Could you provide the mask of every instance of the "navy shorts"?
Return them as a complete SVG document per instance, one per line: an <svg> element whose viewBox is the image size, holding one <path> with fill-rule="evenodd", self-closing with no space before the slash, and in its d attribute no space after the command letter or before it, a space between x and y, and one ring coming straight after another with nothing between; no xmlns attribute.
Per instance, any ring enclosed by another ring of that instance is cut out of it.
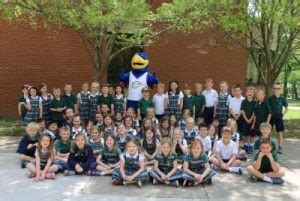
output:
<svg viewBox="0 0 300 201"><path fill-rule="evenodd" d="M272 114L271 120L270 122L273 128L274 124L276 128L277 133L278 132L282 132L286 130L285 129L283 120L283 116L282 114L278 114L274 113L276 114Z"/></svg>
<svg viewBox="0 0 300 201"><path fill-rule="evenodd" d="M253 123L248 124L244 119L241 119L241 126L240 130L241 129L240 131L243 136L256 136L255 132L252 128L251 130L252 124Z"/></svg>
<svg viewBox="0 0 300 201"><path fill-rule="evenodd" d="M204 120L207 125L211 124L213 121L214 111L214 107L205 107L204 110L203 114Z"/></svg>

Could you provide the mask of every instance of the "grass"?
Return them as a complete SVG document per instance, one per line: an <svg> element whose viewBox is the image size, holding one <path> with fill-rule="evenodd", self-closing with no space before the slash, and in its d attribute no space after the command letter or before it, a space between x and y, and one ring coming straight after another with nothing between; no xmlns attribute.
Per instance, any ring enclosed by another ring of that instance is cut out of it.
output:
<svg viewBox="0 0 300 201"><path fill-rule="evenodd" d="M294 100L288 99L288 105L291 106L296 106L300 107L300 100Z"/></svg>
<svg viewBox="0 0 300 201"><path fill-rule="evenodd" d="M20 121L17 121L5 118L0 118L0 136L17 136L23 133L24 131L24 127Z"/></svg>

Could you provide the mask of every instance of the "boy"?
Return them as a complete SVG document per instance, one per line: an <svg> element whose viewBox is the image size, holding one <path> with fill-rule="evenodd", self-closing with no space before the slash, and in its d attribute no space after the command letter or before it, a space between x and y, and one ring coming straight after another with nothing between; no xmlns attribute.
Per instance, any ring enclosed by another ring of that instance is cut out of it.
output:
<svg viewBox="0 0 300 201"><path fill-rule="evenodd" d="M139 120L143 120L146 116L147 108L151 107L155 107L154 106L152 99L150 97L149 89L148 87L144 87L142 90L143 99L142 97L141 101L140 99L138 103L138 108L137 112L138 114L138 118Z"/></svg>
<svg viewBox="0 0 300 201"><path fill-rule="evenodd" d="M198 83L197 82L194 86L195 92L193 96L194 97L193 106L193 116L196 121L199 121L199 118L203 118L203 113L206 102L205 101L205 97L202 93L202 84Z"/></svg>
<svg viewBox="0 0 300 201"><path fill-rule="evenodd" d="M75 114L74 113L73 109L71 108L67 108L65 112L66 120L65 118L64 126L66 126L70 128L72 127L72 120Z"/></svg>
<svg viewBox="0 0 300 201"><path fill-rule="evenodd" d="M101 130L103 126L103 117L101 113L100 112L96 112L95 117L95 123L94 124Z"/></svg>
<svg viewBox="0 0 300 201"><path fill-rule="evenodd" d="M184 89L183 105L183 106L182 110L188 109L190 112L191 116L195 117L194 116L193 114L194 110L194 106L193 104L194 98L191 93L191 90L189 84L185 84Z"/></svg>
<svg viewBox="0 0 300 201"><path fill-rule="evenodd" d="M240 176L243 172L241 166L241 161L237 159L238 154L238 150L237 145L232 139L233 132L231 128L227 126L223 127L221 131L222 139L216 142L214 147L215 155L212 159L213 164L222 170L227 171L233 173L240 174Z"/></svg>
<svg viewBox="0 0 300 201"><path fill-rule="evenodd" d="M203 124L200 124L199 127L199 133L196 137L196 139L198 139L202 142L204 149L205 153L208 155L212 148L212 143L210 137L208 135L208 129L207 125Z"/></svg>
<svg viewBox="0 0 300 201"><path fill-rule="evenodd" d="M63 114L65 109L66 109L66 104L65 100L61 98L61 92L60 88L55 87L54 89L53 87L53 94L54 98L51 100L50 107L52 121L56 121L59 128L62 127L62 126L64 122L64 118Z"/></svg>
<svg viewBox="0 0 300 201"><path fill-rule="evenodd" d="M271 118L271 111L269 103L265 99L265 91L262 89L258 89L256 92L256 97L257 101L254 112L254 117L252 127L252 129L254 129L256 135L259 136L261 135L260 130L259 131L260 124L264 122L269 123Z"/></svg>
<svg viewBox="0 0 300 201"><path fill-rule="evenodd" d="M241 104L244 99L245 99L242 95L242 91L240 85L235 85L234 89L235 95L234 97L230 99L229 104L229 108L230 116L237 121L237 130L240 131L241 127L241 122L240 118L242 114L241 113Z"/></svg>
<svg viewBox="0 0 300 201"><path fill-rule="evenodd" d="M216 91L212 88L213 86L213 80L210 78L209 78L205 80L205 85L206 89L202 92L205 97L205 107L203 113L204 119L206 124L208 125L212 123L215 111L215 107L217 102L218 95Z"/></svg>
<svg viewBox="0 0 300 201"><path fill-rule="evenodd" d="M220 85L220 92L218 96L218 99L216 109L216 117L219 121L220 127L221 128L226 125L226 124L228 117L229 111L228 113L228 108L229 102L231 98L230 94L227 92L228 88L228 83L225 81L221 81L219 87Z"/></svg>
<svg viewBox="0 0 300 201"><path fill-rule="evenodd" d="M279 83L275 83L273 86L273 92L274 94L268 98L268 102L270 106L271 110L271 124L273 128L274 124L276 126L277 138L279 146L278 149L278 153L281 154L283 153L282 138L283 140L283 133L285 129L283 120L283 116L288 112L288 105L287 101L285 97L281 95L281 86ZM283 108L284 106L284 110L283 112Z"/></svg>
<svg viewBox="0 0 300 201"><path fill-rule="evenodd" d="M254 117L254 113L256 102L254 99L255 92L255 88L250 86L251 87L247 87L246 94L246 99L243 100L241 106L241 115L242 113L241 122L241 127L240 131L241 133L244 137L244 148L247 153L251 154L253 149L253 144L255 137L254 135L253 137L254 132L251 132L251 126L253 122Z"/></svg>
<svg viewBox="0 0 300 201"><path fill-rule="evenodd" d="M265 139L269 140L272 144L272 151L277 152L277 146L276 142L274 138L270 136L272 130L272 126L268 123L262 123L260 126L260 131L262 135L255 140L254 145L254 151L258 151L259 149L260 144L263 139Z"/></svg>
<svg viewBox="0 0 300 201"><path fill-rule="evenodd" d="M285 181L281 178L285 175L284 174L283 170L282 172L279 163L279 158L276 152L272 151L272 145L271 141L267 139L263 139L260 144L260 148L254 155L254 163L251 165L247 167L247 171L253 176L249 179L253 182L257 182L255 181L261 180L267 183L278 184L283 184L284 182Z"/></svg>
<svg viewBox="0 0 300 201"><path fill-rule="evenodd" d="M72 108L74 112L75 110L76 112L76 96L72 94L72 85L68 83L66 84L65 85L64 90L65 92L63 96L62 97L66 103L66 108Z"/></svg>
<svg viewBox="0 0 300 201"><path fill-rule="evenodd" d="M60 171L63 171L67 163L71 147L70 133L70 129L67 127L61 127L59 135L60 135L60 139L57 139L55 142L55 147L56 159L58 160L58 164L60 168Z"/></svg>
<svg viewBox="0 0 300 201"><path fill-rule="evenodd" d="M114 99L112 95L110 94L109 93L109 88L107 84L106 84L102 86L102 94L98 97L98 101L97 103L98 107L98 111L100 111L101 108L99 107L103 104L109 105L108 106L111 114L114 115Z"/></svg>
<svg viewBox="0 0 300 201"><path fill-rule="evenodd" d="M20 155L19 157L20 157L21 166L22 168L26 168L27 163L35 159L35 154L39 137L39 133L38 135L39 129L39 124L34 122L32 122L28 124L26 128L26 133L19 143L17 151Z"/></svg>
<svg viewBox="0 0 300 201"><path fill-rule="evenodd" d="M20 116L22 121L24 122L24 120L27 110L25 106L26 102L26 98L27 99L29 98L28 93L28 91L29 85L25 85L21 88L22 90L23 95L19 98L18 103L18 110L19 116Z"/></svg>
<svg viewBox="0 0 300 201"><path fill-rule="evenodd" d="M95 120L95 114L97 111L97 102L99 98L100 94L99 93L99 83L97 82L92 82L91 85L91 92L89 96L90 106L90 119L88 120L93 121Z"/></svg>
<svg viewBox="0 0 300 201"><path fill-rule="evenodd" d="M166 99L166 94L164 93L165 85L163 83L159 83L157 86L157 92L153 97L153 101L155 109L156 118L159 120L165 115Z"/></svg>
<svg viewBox="0 0 300 201"><path fill-rule="evenodd" d="M111 113L109 113L110 110L108 105L104 103L103 102L100 106L100 111L103 117Z"/></svg>

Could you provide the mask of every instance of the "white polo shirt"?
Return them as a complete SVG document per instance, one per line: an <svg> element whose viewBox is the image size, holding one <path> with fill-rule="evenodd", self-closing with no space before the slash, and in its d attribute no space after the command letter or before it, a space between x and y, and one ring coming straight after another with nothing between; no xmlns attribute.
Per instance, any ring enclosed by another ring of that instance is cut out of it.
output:
<svg viewBox="0 0 300 201"><path fill-rule="evenodd" d="M166 94L158 95L160 94L155 94L153 97L153 101L155 109L155 113L158 115L161 115L165 113L165 107L164 105L166 97L167 99Z"/></svg>
<svg viewBox="0 0 300 201"><path fill-rule="evenodd" d="M240 115L241 113L241 104L244 99L245 99L242 95L238 100L236 97L231 98L229 103L229 107L235 115Z"/></svg>
<svg viewBox="0 0 300 201"><path fill-rule="evenodd" d="M207 107L214 107L218 99L218 94L216 90L212 89L208 91L206 90L205 89L202 93L205 97L206 104L204 105Z"/></svg>
<svg viewBox="0 0 300 201"><path fill-rule="evenodd" d="M220 155L221 159L226 160L232 159L231 158L234 154L238 154L237 144L233 141L231 140L229 144L227 146L224 144L222 139L220 140L215 143L215 147L214 147L216 152Z"/></svg>

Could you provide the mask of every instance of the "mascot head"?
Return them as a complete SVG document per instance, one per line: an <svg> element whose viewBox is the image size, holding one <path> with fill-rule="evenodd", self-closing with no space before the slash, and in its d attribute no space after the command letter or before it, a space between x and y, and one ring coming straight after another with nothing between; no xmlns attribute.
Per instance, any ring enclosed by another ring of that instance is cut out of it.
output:
<svg viewBox="0 0 300 201"><path fill-rule="evenodd" d="M133 57L131 63L133 70L138 71L143 71L147 70L147 68L149 64L148 56L144 53L138 52L140 53L136 53Z"/></svg>

